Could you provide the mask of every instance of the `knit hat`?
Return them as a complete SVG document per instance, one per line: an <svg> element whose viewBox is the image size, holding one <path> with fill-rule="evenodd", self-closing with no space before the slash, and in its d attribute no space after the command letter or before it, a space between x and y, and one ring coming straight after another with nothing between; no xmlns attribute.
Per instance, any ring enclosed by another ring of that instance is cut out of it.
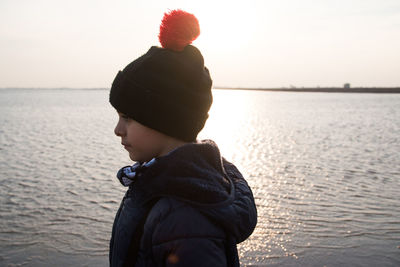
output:
<svg viewBox="0 0 400 267"><path fill-rule="evenodd" d="M204 60L199 50L190 44L200 33L198 21L194 15L181 10L174 10L165 14L160 27L159 39L162 47L152 46L147 53L127 65L123 71L119 71L112 84L109 101L116 110L144 125L167 135L188 142L195 141L198 134L203 127L208 117L208 112L212 103L212 96L211 89L212 81L208 70L204 65Z"/></svg>

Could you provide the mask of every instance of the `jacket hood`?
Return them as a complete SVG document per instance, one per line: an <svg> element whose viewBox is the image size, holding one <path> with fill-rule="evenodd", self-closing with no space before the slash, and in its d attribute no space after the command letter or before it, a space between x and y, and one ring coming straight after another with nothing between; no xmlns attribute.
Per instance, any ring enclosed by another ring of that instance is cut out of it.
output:
<svg viewBox="0 0 400 267"><path fill-rule="evenodd" d="M187 203L194 206L212 221L222 226L223 229L239 243L246 239L253 231L257 222L257 213L256 208L251 190L241 174L234 165L222 158L218 148L214 142L209 140L183 145L164 156L157 158L137 175L132 186L147 200L162 197L170 197Z"/></svg>

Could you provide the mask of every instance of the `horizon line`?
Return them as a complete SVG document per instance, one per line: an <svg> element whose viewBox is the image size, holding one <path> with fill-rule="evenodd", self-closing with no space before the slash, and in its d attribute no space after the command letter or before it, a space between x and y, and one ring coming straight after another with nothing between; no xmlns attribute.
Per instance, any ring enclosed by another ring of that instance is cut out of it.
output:
<svg viewBox="0 0 400 267"><path fill-rule="evenodd" d="M298 87L294 86L268 87L254 87L232 86L221 86L217 85L212 87L212 89L241 90L282 90L287 91L316 90L325 90L330 89L335 90L339 89L341 90L364 89L400 89L400 86L359 86L344 88L346 87L332 86L318 86L314 87L310 86L304 86ZM61 90L110 90L112 87L63 87L65 86L57 87L29 87L9 86L4 87L0 87L0 90L7 89L30 89Z"/></svg>

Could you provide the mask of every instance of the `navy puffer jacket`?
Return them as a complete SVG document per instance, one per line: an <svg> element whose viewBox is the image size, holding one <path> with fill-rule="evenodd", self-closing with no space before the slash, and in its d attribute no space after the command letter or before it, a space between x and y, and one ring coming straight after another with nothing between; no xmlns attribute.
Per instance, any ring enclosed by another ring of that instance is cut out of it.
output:
<svg viewBox="0 0 400 267"><path fill-rule="evenodd" d="M236 244L248 238L255 228L257 221L257 212L252 193L247 183L235 166L221 157L218 149L214 142L208 140L202 142L189 144L182 146L165 156L157 158L151 164L138 171L123 200L115 218L110 245L110 266L239 266Z"/></svg>

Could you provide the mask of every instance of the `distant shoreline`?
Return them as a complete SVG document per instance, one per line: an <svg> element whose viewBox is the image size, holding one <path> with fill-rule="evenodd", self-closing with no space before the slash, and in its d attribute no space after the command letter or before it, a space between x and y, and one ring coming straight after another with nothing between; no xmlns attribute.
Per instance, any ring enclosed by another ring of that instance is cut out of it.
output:
<svg viewBox="0 0 400 267"><path fill-rule="evenodd" d="M223 90L237 90L260 91L293 92L312 92L335 93L378 93L395 94L400 93L400 87L360 87L348 88L332 87L310 88L245 88L237 87L239 88L227 87L214 87L214 89Z"/></svg>
<svg viewBox="0 0 400 267"><path fill-rule="evenodd" d="M218 86L211 88L218 90L235 90L258 91L281 92L306 92L339 93L371 93L396 94L400 94L400 87L356 87L352 88L332 87L308 88L309 87L295 88L257 88L227 87L223 87ZM35 88L13 87L7 87L3 88L0 88L0 90L46 90L50 91L67 90L77 91L82 90L89 90L93 91L98 90L111 90L108 88L53 88Z"/></svg>

